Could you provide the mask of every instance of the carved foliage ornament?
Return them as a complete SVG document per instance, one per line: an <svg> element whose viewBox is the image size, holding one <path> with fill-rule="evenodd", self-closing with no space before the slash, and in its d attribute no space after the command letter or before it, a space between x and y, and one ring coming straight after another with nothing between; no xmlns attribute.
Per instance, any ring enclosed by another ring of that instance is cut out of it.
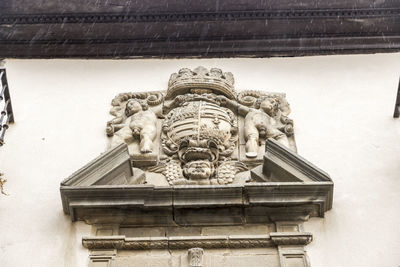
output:
<svg viewBox="0 0 400 267"><path fill-rule="evenodd" d="M291 111L283 93L263 93L256 91L243 91L236 95L234 87L234 79L232 74L216 68L209 69L199 67L193 70L185 68L171 75L167 91L139 93L124 93L117 96L111 101L112 107L110 113L114 118L107 122L106 133L111 139L110 146L126 143L134 166L143 170L150 177L157 173L161 174L170 185L189 184L198 184L202 185L238 183L249 182L240 178L240 173L248 171L248 168L261 164L266 138L273 138L295 151L296 149L293 133L293 121L287 117Z"/></svg>

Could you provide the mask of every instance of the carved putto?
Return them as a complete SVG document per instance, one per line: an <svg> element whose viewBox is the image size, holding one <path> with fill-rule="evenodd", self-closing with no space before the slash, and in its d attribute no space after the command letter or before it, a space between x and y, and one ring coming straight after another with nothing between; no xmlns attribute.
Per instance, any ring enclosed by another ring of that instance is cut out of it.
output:
<svg viewBox="0 0 400 267"><path fill-rule="evenodd" d="M238 94L235 93L233 75L216 68L207 69L202 66L192 70L185 68L171 75L167 91L140 93L123 93L113 99L110 114L115 117L107 123L106 132L111 139L110 146L127 143L134 168L146 175L145 182L160 185L166 184L173 185L211 185L249 182L249 169L261 164L266 138L273 138L282 144L295 151L296 149L293 132L293 121L287 117L291 111L283 93L263 93L256 91L243 91Z"/></svg>

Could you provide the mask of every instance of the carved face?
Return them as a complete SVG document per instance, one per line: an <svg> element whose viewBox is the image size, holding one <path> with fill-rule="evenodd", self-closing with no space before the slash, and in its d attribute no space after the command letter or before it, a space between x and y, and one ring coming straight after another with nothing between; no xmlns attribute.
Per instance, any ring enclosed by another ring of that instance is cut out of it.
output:
<svg viewBox="0 0 400 267"><path fill-rule="evenodd" d="M259 134L260 138L265 138L267 133L266 128L267 127L261 126L259 129Z"/></svg>
<svg viewBox="0 0 400 267"><path fill-rule="evenodd" d="M141 129L138 127L133 127L131 128L133 136L135 137L139 137L140 135Z"/></svg>
<svg viewBox="0 0 400 267"><path fill-rule="evenodd" d="M183 172L186 177L190 180L198 180L209 179L212 175L214 171L214 167L212 163L208 161L202 160L198 160L196 161L192 161L185 164L183 168Z"/></svg>
<svg viewBox="0 0 400 267"><path fill-rule="evenodd" d="M278 108L278 104L276 100L268 98L267 98L260 103L260 108L267 114L272 116L276 114Z"/></svg>
<svg viewBox="0 0 400 267"><path fill-rule="evenodd" d="M129 116L143 110L142 107L141 103L138 100L132 99L128 101L126 105L126 114Z"/></svg>

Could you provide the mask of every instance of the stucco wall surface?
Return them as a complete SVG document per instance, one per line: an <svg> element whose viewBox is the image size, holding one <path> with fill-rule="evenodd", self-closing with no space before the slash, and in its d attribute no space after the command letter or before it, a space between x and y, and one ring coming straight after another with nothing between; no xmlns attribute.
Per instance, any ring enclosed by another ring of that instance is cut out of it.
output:
<svg viewBox="0 0 400 267"><path fill-rule="evenodd" d="M217 67L234 74L237 90L250 89L285 92L291 105L299 154L330 174L335 184L333 209L327 213L325 219L313 218L305 224L305 231L314 233L314 240L307 249L313 267L379 266L383 267L400 266L400 120L392 118L400 70L400 54L379 54L375 55L335 56L292 58L247 59L117 60L20 60L10 59L5 62L16 121L6 133L6 145L0 148L0 168L8 182L4 185L9 196L0 195L0 266L88 266L88 252L81 245L81 236L90 234L90 227L83 222L72 223L69 217L63 214L59 190L60 181L105 150L107 143L104 124L112 117L108 114L111 99L120 92L131 91L165 90L170 74L183 67L193 68L202 65L208 68Z"/></svg>

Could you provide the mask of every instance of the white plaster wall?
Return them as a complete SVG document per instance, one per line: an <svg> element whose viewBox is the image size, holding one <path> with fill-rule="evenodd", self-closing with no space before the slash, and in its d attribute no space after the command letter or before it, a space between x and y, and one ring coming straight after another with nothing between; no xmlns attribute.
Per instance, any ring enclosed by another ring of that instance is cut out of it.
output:
<svg viewBox="0 0 400 267"><path fill-rule="evenodd" d="M307 57L299 58L235 59L132 60L6 60L6 65L16 122L6 133L6 145L0 148L0 167L8 181L4 187L10 196L0 195L0 266L86 266L88 253L81 245L81 235L90 235L90 227L82 222L71 223L70 218L63 214L59 191L59 182L106 149L107 138L104 133L105 123L110 117L108 113L110 100L118 93L126 91L166 90L169 75L182 67L194 68L199 65L207 67L219 67L234 74L237 89L252 89L286 92L292 108L291 116L294 120L298 150L301 155L329 173L335 183L333 209L327 213L324 219L314 218L305 224L305 230L314 233L314 241L307 248L313 267L324 266L338 267L343 266L400 266L400 121L392 118L400 70L400 54L379 54L371 55Z"/></svg>

